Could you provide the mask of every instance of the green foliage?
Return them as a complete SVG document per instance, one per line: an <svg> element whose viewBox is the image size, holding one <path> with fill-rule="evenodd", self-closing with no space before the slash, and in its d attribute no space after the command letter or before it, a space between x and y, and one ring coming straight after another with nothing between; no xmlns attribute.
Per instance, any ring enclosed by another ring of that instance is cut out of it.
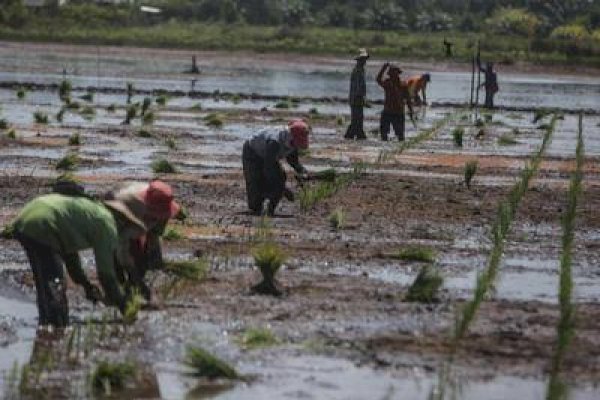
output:
<svg viewBox="0 0 600 400"><path fill-rule="evenodd" d="M430 263L435 262L436 258L435 252L432 248L424 246L415 245L413 246L409 246L399 250L394 256L396 258L407 261L412 261L425 262Z"/></svg>
<svg viewBox="0 0 600 400"><path fill-rule="evenodd" d="M95 116L95 112L96 113L94 108L90 106L86 106L80 111L80 115L84 118L88 120L91 120Z"/></svg>
<svg viewBox="0 0 600 400"><path fill-rule="evenodd" d="M163 106L167 104L168 99L166 95L160 95L155 99L157 105Z"/></svg>
<svg viewBox="0 0 600 400"><path fill-rule="evenodd" d="M103 361L98 364L93 373L91 380L93 388L96 392L102 393L107 396L111 395L114 391L118 391L124 389L127 383L135 377L135 366L132 364L127 362L119 363L114 363L106 361Z"/></svg>
<svg viewBox="0 0 600 400"><path fill-rule="evenodd" d="M465 163L464 172L464 179L468 189L472 188L471 187L471 182L477 171L478 167L478 161L476 160L472 160Z"/></svg>
<svg viewBox="0 0 600 400"><path fill-rule="evenodd" d="M499 137L497 141L498 145L505 146L515 145L519 143L518 142L514 137L514 135L506 133Z"/></svg>
<svg viewBox="0 0 600 400"><path fill-rule="evenodd" d="M280 109L287 109L292 108L292 104L290 101L286 100L284 100L277 102L274 106L275 108Z"/></svg>
<svg viewBox="0 0 600 400"><path fill-rule="evenodd" d="M58 161L55 167L57 170L70 171L75 170L79 164L80 160L78 155L74 153L69 153Z"/></svg>
<svg viewBox="0 0 600 400"><path fill-rule="evenodd" d="M503 34L529 36L533 35L538 30L541 25L540 19L535 15L522 8L499 8L494 12L493 16L486 21L487 25L490 26L495 33Z"/></svg>
<svg viewBox="0 0 600 400"><path fill-rule="evenodd" d="M411 285L405 299L406 301L413 302L430 303L436 301L439 288L443 285L443 279L438 270L434 267L430 265L424 265L421 269L414 281Z"/></svg>
<svg viewBox="0 0 600 400"><path fill-rule="evenodd" d="M131 123L132 120L136 117L137 113L137 107L134 105L129 105L127 108L126 113L126 117L123 123L124 124L126 125Z"/></svg>
<svg viewBox="0 0 600 400"><path fill-rule="evenodd" d="M263 277L269 280L273 280L276 274L287 258L286 254L275 242L266 242L258 245L253 249L252 254L256 265L262 273Z"/></svg>
<svg viewBox="0 0 600 400"><path fill-rule="evenodd" d="M191 112L192 111L202 111L202 107L201 103L197 103L190 107Z"/></svg>
<svg viewBox="0 0 600 400"><path fill-rule="evenodd" d="M179 210L175 216L173 218L181 222L184 222L189 216L188 212L185 207L181 206Z"/></svg>
<svg viewBox="0 0 600 400"><path fill-rule="evenodd" d="M153 137L152 133L144 129L140 129L137 133L137 136L141 138L151 138Z"/></svg>
<svg viewBox="0 0 600 400"><path fill-rule="evenodd" d="M177 146L175 139L170 137L165 140L165 143L169 149L174 150L176 150Z"/></svg>
<svg viewBox="0 0 600 400"><path fill-rule="evenodd" d="M173 227L167 227L167 228L162 236L163 239L167 241L175 241L179 240L184 239L184 235L177 229Z"/></svg>
<svg viewBox="0 0 600 400"><path fill-rule="evenodd" d="M59 97L61 101L65 101L69 99L72 89L71 81L64 79L59 86Z"/></svg>
<svg viewBox="0 0 600 400"><path fill-rule="evenodd" d="M211 127L220 128L223 126L224 122L223 121L223 117L219 114L215 113L211 113L206 116L202 119L205 121L206 125Z"/></svg>
<svg viewBox="0 0 600 400"><path fill-rule="evenodd" d="M315 179L322 181L330 182L334 182L338 176L336 170L332 168L329 168L318 172L314 174Z"/></svg>
<svg viewBox="0 0 600 400"><path fill-rule="evenodd" d="M13 239L14 237L14 226L11 224L7 224L0 232L0 237L4 239Z"/></svg>
<svg viewBox="0 0 600 400"><path fill-rule="evenodd" d="M128 296L124 311L123 312L123 320L125 324L132 324L136 321L138 313L141 309L144 299L138 291L134 291L130 296Z"/></svg>
<svg viewBox="0 0 600 400"><path fill-rule="evenodd" d="M346 214L344 210L340 208L336 208L328 217L328 220L330 224L330 225L334 230L338 230L342 229L345 225L346 218Z"/></svg>
<svg viewBox="0 0 600 400"><path fill-rule="evenodd" d="M315 186L311 186L305 185L299 193L299 201L301 210L305 212L312 208L320 201L332 196L340 190L348 186L361 177L366 168L361 162L354 164L352 172L338 176L336 172L333 180L329 180L333 174L327 171L324 175L324 181L319 183Z"/></svg>
<svg viewBox="0 0 600 400"><path fill-rule="evenodd" d="M164 270L169 273L181 279L192 281L200 281L204 279L208 273L209 265L207 259L198 259L190 261L169 261L165 262Z"/></svg>
<svg viewBox="0 0 600 400"><path fill-rule="evenodd" d="M461 127L457 127L452 131L452 135L455 146L459 147L463 147L463 143L464 129Z"/></svg>
<svg viewBox="0 0 600 400"><path fill-rule="evenodd" d="M249 328L240 336L239 342L243 348L248 349L252 349L268 347L273 346L279 343L279 341L269 328Z"/></svg>
<svg viewBox="0 0 600 400"><path fill-rule="evenodd" d="M479 118L475 121L474 126L479 128L481 127L484 127L485 125L484 121L480 118Z"/></svg>
<svg viewBox="0 0 600 400"><path fill-rule="evenodd" d="M81 104L80 103L76 101L71 101L70 99L66 99L68 100L65 100L65 106L67 109L74 110L78 110L81 108Z"/></svg>
<svg viewBox="0 0 600 400"><path fill-rule="evenodd" d="M151 111L149 111L142 115L142 124L145 125L150 125L154 123L155 117L154 113Z"/></svg>
<svg viewBox="0 0 600 400"><path fill-rule="evenodd" d="M566 25L560 26L554 29L551 34L550 37L554 39L563 40L573 40L578 41L588 39L590 38L590 34L586 27L581 25L569 24L571 25Z"/></svg>
<svg viewBox="0 0 600 400"><path fill-rule="evenodd" d="M171 164L168 160L164 159L159 159L152 162L151 167L154 173L167 173L165 174L177 173L178 171L175 166Z"/></svg>
<svg viewBox="0 0 600 400"><path fill-rule="evenodd" d="M69 137L68 142L69 146L80 146L81 144L81 138L79 133L74 133Z"/></svg>
<svg viewBox="0 0 600 400"><path fill-rule="evenodd" d="M14 128L10 128L6 134L6 136L8 139L15 140L17 137L16 132Z"/></svg>
<svg viewBox="0 0 600 400"><path fill-rule="evenodd" d="M33 115L34 119L35 122L39 124L48 124L49 121L48 116L47 114L43 112L38 110L39 111L35 111Z"/></svg>
<svg viewBox="0 0 600 400"><path fill-rule="evenodd" d="M200 347L192 346L188 346L185 359L186 364L193 369L193 375L199 377L205 377L211 379L221 378L236 379L240 377L236 370L226 362L216 357Z"/></svg>
<svg viewBox="0 0 600 400"><path fill-rule="evenodd" d="M141 113L142 116L145 115L146 111L148 111L152 103L152 99L149 97L145 97L142 104Z"/></svg>
<svg viewBox="0 0 600 400"><path fill-rule="evenodd" d="M25 88L21 87L17 89L16 94L18 99L24 99L26 95L26 91Z"/></svg>

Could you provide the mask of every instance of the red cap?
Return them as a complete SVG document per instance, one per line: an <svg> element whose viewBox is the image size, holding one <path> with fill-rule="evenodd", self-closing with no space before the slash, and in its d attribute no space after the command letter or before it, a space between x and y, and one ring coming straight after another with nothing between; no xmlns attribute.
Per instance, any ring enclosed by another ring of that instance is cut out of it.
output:
<svg viewBox="0 0 600 400"><path fill-rule="evenodd" d="M308 136L310 129L308 125L305 121L298 119L294 119L296 120L291 120L288 124L289 129L292 135L292 144L296 147L300 149L307 149L309 144Z"/></svg>
<svg viewBox="0 0 600 400"><path fill-rule="evenodd" d="M180 207L174 200L173 191L170 185L160 180L152 180L146 188L138 193L138 198L146 204L148 214L159 219L168 219L174 217L179 212Z"/></svg>

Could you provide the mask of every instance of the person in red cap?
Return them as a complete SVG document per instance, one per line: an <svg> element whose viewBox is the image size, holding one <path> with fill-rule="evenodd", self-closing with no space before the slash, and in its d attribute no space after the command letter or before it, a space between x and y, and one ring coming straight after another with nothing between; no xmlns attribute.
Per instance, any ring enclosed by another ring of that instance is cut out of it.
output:
<svg viewBox="0 0 600 400"><path fill-rule="evenodd" d="M136 182L128 183L119 189L106 195L106 197L124 203L134 215L145 224L147 231L145 235L134 238L126 245L133 260L122 266L118 264L118 274L122 282L127 283L130 287L139 289L146 300L151 301L151 291L145 283L144 278L147 271L163 268L162 252L160 244L160 237L163 233L169 219L175 217L179 212L181 208L175 200L171 186L160 180L154 180L149 183Z"/></svg>
<svg viewBox="0 0 600 400"><path fill-rule="evenodd" d="M299 150L308 149L310 127L302 120L296 119L290 121L285 129L278 132L261 132L245 142L243 147L242 158L247 197L248 207L254 215L263 215L264 200L268 200L266 214L272 217L281 198L285 196L290 201L294 201L294 195L285 185L287 177L281 165L280 160L285 158L289 165L294 169L297 174L305 176L308 171L299 163Z"/></svg>

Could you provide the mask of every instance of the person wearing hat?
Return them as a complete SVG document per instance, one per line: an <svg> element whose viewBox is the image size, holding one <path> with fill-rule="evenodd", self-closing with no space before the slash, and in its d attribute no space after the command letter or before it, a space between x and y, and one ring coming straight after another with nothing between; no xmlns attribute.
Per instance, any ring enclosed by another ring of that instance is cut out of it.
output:
<svg viewBox="0 0 600 400"><path fill-rule="evenodd" d="M408 105L410 115L412 120L413 112L412 105L407 86L400 78L402 71L399 67L385 63L380 70L376 78L378 83L384 90L384 108L380 118L380 131L382 140L387 142L390 129L390 125L392 125L395 133L400 141L404 141L405 121L405 104ZM387 69L389 77L385 79L383 77Z"/></svg>
<svg viewBox="0 0 600 400"><path fill-rule="evenodd" d="M363 110L366 98L365 65L369 55L365 49L360 49L358 54L355 58L356 64L352 72L350 82L349 103L351 111L351 122L344 137L347 139L357 139L361 140L366 139L366 137L363 126L363 121L364 117Z"/></svg>
<svg viewBox="0 0 600 400"><path fill-rule="evenodd" d="M175 217L181 208L175 201L172 188L167 184L159 180L154 180L149 183L137 182L127 183L117 190L104 195L106 199L116 200L125 204L137 218L143 222L148 231L144 235L131 239L127 246L133 261L124 265L117 264L118 277L133 288L138 288L147 301L151 301L151 291L145 283L144 278L147 271L159 269L163 267L162 249L160 243L160 237L163 233L169 219ZM135 267L128 270L127 267Z"/></svg>
<svg viewBox="0 0 600 400"><path fill-rule="evenodd" d="M52 325L56 327L64 327L69 324L68 305L66 294L66 281L63 267L64 263L73 282L83 286L87 299L95 302L101 300L107 304L118 307L120 311L124 312L128 299L116 277L115 270L115 259L125 265L129 261L121 243L144 234L146 230L144 223L123 203L115 200L100 202L84 195L67 195L54 193L38 197L27 203L13 223L15 238L21 243L28 257L35 281L40 325ZM78 252L90 248L94 251L97 274L104 293L90 283L82 268Z"/></svg>
<svg viewBox="0 0 600 400"><path fill-rule="evenodd" d="M273 216L280 199L285 196L288 200L293 201L294 197L293 193L285 187L286 175L279 160L285 159L298 175L306 176L307 170L299 163L299 150L304 150L308 148L309 144L308 136L310 131L309 125L301 119L290 120L287 127L277 132L261 132L245 142L243 147L242 158L247 197L248 207L254 215L263 215L264 200L268 200L266 215Z"/></svg>
<svg viewBox="0 0 600 400"><path fill-rule="evenodd" d="M413 76L409 78L406 82L408 86L411 99L417 106L422 105L427 105L427 99L426 94L427 84L431 81L431 77L429 73L425 73L425 74ZM422 100L419 94L420 92L422 95Z"/></svg>

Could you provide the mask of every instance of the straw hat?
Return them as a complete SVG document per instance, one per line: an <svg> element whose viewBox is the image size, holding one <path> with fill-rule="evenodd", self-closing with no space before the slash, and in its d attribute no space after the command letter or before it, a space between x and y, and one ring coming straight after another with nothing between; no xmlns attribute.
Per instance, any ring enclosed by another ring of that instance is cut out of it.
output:
<svg viewBox="0 0 600 400"><path fill-rule="evenodd" d="M367 59L370 57L366 49L364 48L360 48L358 52L358 54L355 58L355 60L363 59Z"/></svg>

